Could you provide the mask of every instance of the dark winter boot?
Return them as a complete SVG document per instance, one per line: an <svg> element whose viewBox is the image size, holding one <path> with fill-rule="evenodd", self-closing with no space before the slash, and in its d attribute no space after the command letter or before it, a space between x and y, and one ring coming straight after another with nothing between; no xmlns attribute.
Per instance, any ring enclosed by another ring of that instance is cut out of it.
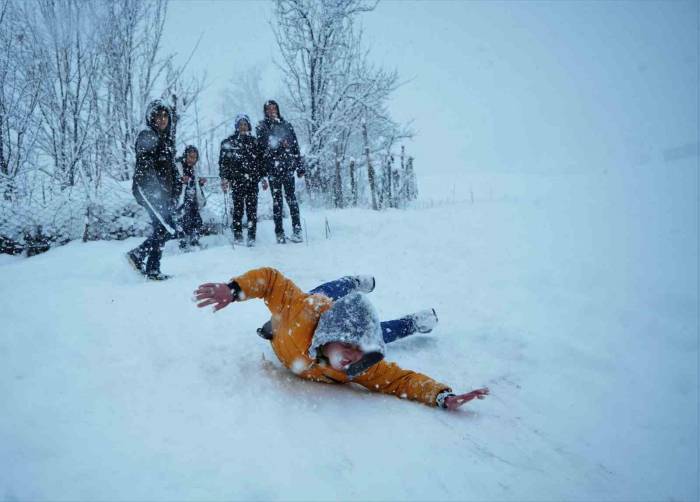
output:
<svg viewBox="0 0 700 502"><path fill-rule="evenodd" d="M238 231L236 232L234 232L234 243L237 245L242 245L244 241L243 242L243 237L242 232Z"/></svg>
<svg viewBox="0 0 700 502"><path fill-rule="evenodd" d="M278 244L285 244L286 242L286 238L284 234L285 233L279 233L277 234L276 235L276 240Z"/></svg>
<svg viewBox="0 0 700 502"><path fill-rule="evenodd" d="M149 272L145 274L145 275L148 280L157 281L162 281L170 279L172 277L171 275L163 274L163 273L159 271L155 271L153 272Z"/></svg>
<svg viewBox="0 0 700 502"><path fill-rule="evenodd" d="M125 256L126 256L127 261L134 270L142 274L146 273L145 272L145 268L144 257L139 251L141 251L137 248L128 252Z"/></svg>

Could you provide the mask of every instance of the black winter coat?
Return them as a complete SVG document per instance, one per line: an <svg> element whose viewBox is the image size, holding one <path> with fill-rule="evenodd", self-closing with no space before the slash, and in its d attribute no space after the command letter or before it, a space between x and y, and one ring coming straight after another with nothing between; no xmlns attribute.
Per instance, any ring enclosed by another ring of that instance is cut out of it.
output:
<svg viewBox="0 0 700 502"><path fill-rule="evenodd" d="M174 161L175 151L169 132L169 128L163 132L158 132L154 124L149 123L149 128L141 131L136 140L136 162L132 186L132 191L139 204L144 205L144 196L153 208L162 213L164 217L172 211L174 200L177 194L177 175Z"/></svg>
<svg viewBox="0 0 700 502"><path fill-rule="evenodd" d="M266 175L262 160L262 155L257 140L251 135L241 135L237 132L224 140L221 144L219 160L219 169L221 178L229 181L236 187L256 187L261 178Z"/></svg>
<svg viewBox="0 0 700 502"><path fill-rule="evenodd" d="M300 152L296 135L291 124L283 119L273 120L266 118L259 123L256 129L256 133L259 145L263 155L263 161L265 168L267 174L271 176L287 174L300 167Z"/></svg>

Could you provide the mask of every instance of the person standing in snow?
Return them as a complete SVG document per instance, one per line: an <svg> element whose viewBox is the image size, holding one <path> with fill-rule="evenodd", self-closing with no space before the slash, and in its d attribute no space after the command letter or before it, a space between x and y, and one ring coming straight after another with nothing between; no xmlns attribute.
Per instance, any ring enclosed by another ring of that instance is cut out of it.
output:
<svg viewBox="0 0 700 502"><path fill-rule="evenodd" d="M132 185L132 191L137 201L149 214L152 224L152 233L141 245L127 253L127 259L134 268L150 280L163 280L170 277L160 272L160 262L164 245L168 239L176 234L174 219L174 204L177 174L174 161L175 151L171 130L173 119L171 109L160 100L154 100L147 106L146 121L148 128L141 131L136 140L136 162Z"/></svg>
<svg viewBox="0 0 700 502"><path fill-rule="evenodd" d="M243 240L242 229L242 219L245 211L247 219L247 246L251 247L255 245L257 221L258 187L261 178L263 189L267 189L267 181L262 179L265 174L262 162L262 156L258 143L251 133L251 125L249 117L244 114L239 114L235 121L235 132L221 143L219 162L220 175L222 182L222 190L226 192L231 189L233 205L233 227L234 239L237 244L242 244Z"/></svg>
<svg viewBox="0 0 700 502"><path fill-rule="evenodd" d="M453 411L472 399L482 399L489 394L488 388L481 388L456 396L450 387L422 374L400 368L397 364L384 361L385 344L418 332L427 333L437 324L437 317L434 310L427 310L392 321L380 322L376 312L365 294L374 290L374 278L365 276L346 277L323 285L308 293L303 292L280 272L272 268L261 268L249 271L225 283L206 283L199 286L195 292L199 308L212 305L215 312L234 302L255 298L262 298L272 314L270 335L272 347L279 360L298 377L325 383L356 383L374 392L389 394Z"/></svg>
<svg viewBox="0 0 700 502"><path fill-rule="evenodd" d="M188 145L183 154L176 163L176 167L178 174L176 189L179 194L178 200L176 205L182 230L182 235L179 246L183 250L187 250L193 246L199 246L199 238L201 233L202 221L200 211L206 204L206 198L202 188L207 179L197 177L196 168L199 157L198 149L192 145Z"/></svg>
<svg viewBox="0 0 700 502"><path fill-rule="evenodd" d="M301 164L301 157L296 135L291 124L282 118L276 101L270 100L264 104L264 119L257 125L256 133L262 156L265 171L268 177L273 201L273 216L277 243L286 243L286 238L283 225L283 191L288 205L292 222L293 235L288 239L293 242L301 242L302 238L299 208L295 193L294 170L299 178L305 174Z"/></svg>

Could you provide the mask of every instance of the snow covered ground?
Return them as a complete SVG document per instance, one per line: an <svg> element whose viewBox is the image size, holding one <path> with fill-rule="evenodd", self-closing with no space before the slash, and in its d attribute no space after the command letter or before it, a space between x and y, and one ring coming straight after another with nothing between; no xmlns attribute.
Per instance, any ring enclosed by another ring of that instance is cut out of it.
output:
<svg viewBox="0 0 700 502"><path fill-rule="evenodd" d="M74 243L28 259L0 255L0 400L0 500L444 499L469 500L693 500L698 498L698 188L697 158L683 163L646 166L630 174L543 175L485 174L422 178L420 201L408 211L304 211L309 242L298 245L275 245L270 220L261 223L258 248L232 248L223 238L210 237L203 252L180 254L175 243L168 243L162 269L176 277L165 283L145 283L124 262L122 254L139 241ZM436 331L388 345L388 359L430 375L462 392L487 384L493 395L454 413L350 388L301 381L279 366L269 346L254 331L268 316L262 301L236 304L216 314L195 308L190 293L202 281L222 281L256 266L276 266L305 289L346 274L371 273L378 279L372 299L384 319L435 306L441 321ZM326 217L332 234L325 237Z"/></svg>

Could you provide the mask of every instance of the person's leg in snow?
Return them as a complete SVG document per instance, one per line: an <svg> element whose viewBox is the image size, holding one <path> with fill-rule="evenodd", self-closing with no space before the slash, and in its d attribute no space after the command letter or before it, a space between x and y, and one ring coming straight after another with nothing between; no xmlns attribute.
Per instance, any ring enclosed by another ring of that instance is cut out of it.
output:
<svg viewBox="0 0 700 502"><path fill-rule="evenodd" d="M234 183L231 189L233 196L233 228L234 240L236 244L243 244L242 224L242 220L244 212L244 205L245 191L241 183Z"/></svg>
<svg viewBox="0 0 700 502"><path fill-rule="evenodd" d="M281 244L286 243L286 239L283 224L283 184L280 176L270 174L268 176L268 180L273 203L273 211L274 229L277 242Z"/></svg>
<svg viewBox="0 0 700 502"><path fill-rule="evenodd" d="M300 215L298 203L295 192L295 182L293 173L288 173L283 176L282 182L284 189L284 194L289 208L293 232L289 240L296 243L302 242Z"/></svg>
<svg viewBox="0 0 700 502"><path fill-rule="evenodd" d="M352 292L357 291L369 293L374 290L376 283L375 278L371 276L359 275L357 276L346 276L320 285L309 291L310 294L323 294L334 300L336 300Z"/></svg>
<svg viewBox="0 0 700 502"><path fill-rule="evenodd" d="M256 238L257 218L258 192L257 183L250 183L250 185L246 191L245 200L248 231L246 245L250 247L254 246Z"/></svg>
<svg viewBox="0 0 700 502"><path fill-rule="evenodd" d="M134 268L151 280L163 280L170 277L160 272L160 262L162 255L162 251L166 241L170 238L170 233L161 222L160 218L156 215L148 208L146 208L149 215L152 221L152 233L140 246L127 253L127 258ZM174 227L172 220L169 219L165 222Z"/></svg>

